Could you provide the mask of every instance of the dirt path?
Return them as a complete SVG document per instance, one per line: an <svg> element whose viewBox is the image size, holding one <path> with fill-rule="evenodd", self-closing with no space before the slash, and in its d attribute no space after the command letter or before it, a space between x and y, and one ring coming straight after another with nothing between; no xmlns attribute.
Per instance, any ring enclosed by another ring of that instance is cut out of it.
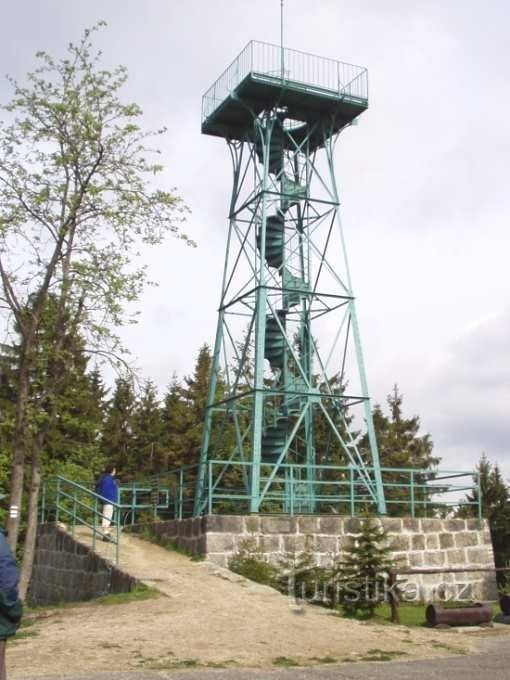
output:
<svg viewBox="0 0 510 680"><path fill-rule="evenodd" d="M166 669L199 666L239 666L262 667L294 661L302 665L327 661L362 660L384 652L395 658L410 659L468 651L472 645L471 639L457 634L417 629L412 631L398 626L384 626L341 619L318 607L305 606L299 611L291 607L288 598L269 588L255 584L205 562L193 562L184 556L131 536L123 535L121 567L161 591L162 596L155 599L112 606L93 604L56 610L27 630L36 634L8 644L8 663L12 678L90 671L115 671L141 669ZM113 547L101 544L101 551L111 551Z"/></svg>

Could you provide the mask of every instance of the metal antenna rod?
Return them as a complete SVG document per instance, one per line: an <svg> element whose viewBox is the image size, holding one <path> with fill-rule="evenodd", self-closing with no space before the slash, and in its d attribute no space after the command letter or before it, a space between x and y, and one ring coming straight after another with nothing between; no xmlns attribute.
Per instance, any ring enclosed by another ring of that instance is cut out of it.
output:
<svg viewBox="0 0 510 680"><path fill-rule="evenodd" d="M283 41L284 31L284 0L281 0L280 5L281 3L281 78L283 82L285 74L284 67L284 45Z"/></svg>

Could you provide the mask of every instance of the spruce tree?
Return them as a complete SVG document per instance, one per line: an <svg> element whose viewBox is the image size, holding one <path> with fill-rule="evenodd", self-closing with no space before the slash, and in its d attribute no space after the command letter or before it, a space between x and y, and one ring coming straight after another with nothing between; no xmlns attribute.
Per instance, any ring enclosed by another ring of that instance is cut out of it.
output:
<svg viewBox="0 0 510 680"><path fill-rule="evenodd" d="M384 530L375 519L367 517L362 522L359 534L345 551L342 562L334 570L334 580L337 585L339 600L345 613L349 615L360 615L366 618L372 617L377 606L383 599L384 595L385 573L392 566L389 557L390 551L386 544L387 536Z"/></svg>
<svg viewBox="0 0 510 680"><path fill-rule="evenodd" d="M477 466L477 474L474 481L480 484L482 511L483 517L488 520L493 547L496 567L503 567L508 566L510 559L510 490L504 480L498 464L492 464L484 453ZM472 492L468 493L466 497L467 504L461 505L457 516L464 517L477 517L480 495L476 487ZM510 580L509 575L498 574L498 582L502 585Z"/></svg>
<svg viewBox="0 0 510 680"><path fill-rule="evenodd" d="M189 424L183 438L186 452L186 459L185 464L194 464L199 463L205 412L207 404L212 363L211 351L208 345L204 343L199 350L193 374L184 379L183 395L186 402L189 418ZM232 424L230 418L221 413L214 413L212 423L211 450L216 458L223 458L230 454L234 447L234 436ZM215 401L220 401L226 396L226 386L221 372L217 377Z"/></svg>
<svg viewBox="0 0 510 680"><path fill-rule="evenodd" d="M135 403L135 397L132 382L124 378L117 378L113 396L108 405L101 445L102 451L106 461L116 466L118 473L124 477L132 477L136 470L134 462L136 449L133 434Z"/></svg>
<svg viewBox="0 0 510 680"><path fill-rule="evenodd" d="M420 418L416 415L406 419L403 414L403 397L396 384L387 398L390 415L385 415L380 405L375 405L373 412L373 419L381 467L388 468L401 468L426 471L413 473L413 477L416 487L414 491L414 511L416 515L430 514L431 508L426 502L428 498L425 486L427 481L433 478L440 459L433 455L433 443L430 434L420 434ZM398 472L383 472L383 482L395 485L386 487L385 492L389 515L407 515L411 510L410 500L411 494L408 486L410 482L410 473ZM361 446L367 460L369 460L369 446L368 437L365 433Z"/></svg>
<svg viewBox="0 0 510 680"><path fill-rule="evenodd" d="M59 389L59 393L55 398L55 410L58 415L49 425L46 433L43 457L43 467L47 474L62 474L66 468L68 476L80 475L83 481L93 479L101 470L105 462L100 440L102 428L105 391L100 375L97 371L87 373L88 358L84 355L82 347L77 346L75 351L66 363L65 379ZM70 475L70 466L75 466L76 470Z"/></svg>
<svg viewBox="0 0 510 680"><path fill-rule="evenodd" d="M133 434L134 453L130 465L140 478L164 471L163 424L161 411L155 385L152 380L146 380L143 386L142 393L136 404L133 419Z"/></svg>
<svg viewBox="0 0 510 680"><path fill-rule="evenodd" d="M164 451L165 461L163 465L166 469L173 469L181 467L186 463L187 459L186 452L187 452L185 438L189 427L192 421L191 410L188 403L185 398L183 388L174 373L164 397L162 409L162 443Z"/></svg>

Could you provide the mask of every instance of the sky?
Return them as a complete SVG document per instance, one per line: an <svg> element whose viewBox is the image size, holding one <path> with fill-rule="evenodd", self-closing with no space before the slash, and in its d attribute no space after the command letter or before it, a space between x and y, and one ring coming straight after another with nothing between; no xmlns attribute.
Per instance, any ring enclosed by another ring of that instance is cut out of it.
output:
<svg viewBox="0 0 510 680"><path fill-rule="evenodd" d="M342 202L342 213L372 401L382 404L396 382L403 394L405 415L419 414L423 431L431 434L443 468L471 469L484 451L510 477L510 236L509 221L510 95L508 30L510 6L505 0L431 0L419 3L404 1L285 0L285 46L368 67L370 87L370 108L338 144L336 166ZM124 95L142 106L147 128L169 128L160 145L165 171L160 180L167 187L175 187L191 210L184 230L199 244L195 250L174 239L145 254L151 276L160 285L147 291L140 305L140 324L121 333L143 376L153 378L162 391L174 371L180 376L191 373L199 346L214 339L225 244L231 169L225 142L200 134L201 96L250 39L278 43L280 0L63 0L0 0L0 70L19 79L34 66L34 53L42 48L59 57L69 40L78 40L83 29L104 18L109 27L96 38L107 66L126 65L130 76ZM0 77L0 102L9 100L10 85Z"/></svg>

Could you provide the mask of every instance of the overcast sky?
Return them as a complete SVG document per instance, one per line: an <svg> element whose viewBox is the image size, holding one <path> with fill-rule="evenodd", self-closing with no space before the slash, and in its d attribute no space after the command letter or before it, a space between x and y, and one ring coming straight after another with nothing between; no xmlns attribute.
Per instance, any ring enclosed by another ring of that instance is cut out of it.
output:
<svg viewBox="0 0 510 680"><path fill-rule="evenodd" d="M510 6L507 0L429 0L425 2L366 0L286 0L285 46L368 67L370 83L370 108L337 146L337 168L343 203L343 216L372 399L382 403L396 381L405 395L405 413L421 415L423 430L431 433L444 467L472 467L483 450L510 475L510 231L509 227L510 91ZM200 246L195 250L173 240L149 255L150 273L161 285L144 295L140 324L123 335L143 374L164 387L174 370L180 375L190 373L198 346L213 341L226 230L226 217L230 187L230 162L224 141L200 135L201 96L250 39L279 42L279 0L0 0L0 70L19 78L34 66L34 53L41 48L60 56L67 42L78 39L82 29L104 18L110 26L98 38L107 65L126 64L130 77L125 96L143 106L147 127L169 127L162 145L166 186L176 186L192 211L185 230ZM0 80L0 101L9 98L9 84Z"/></svg>

